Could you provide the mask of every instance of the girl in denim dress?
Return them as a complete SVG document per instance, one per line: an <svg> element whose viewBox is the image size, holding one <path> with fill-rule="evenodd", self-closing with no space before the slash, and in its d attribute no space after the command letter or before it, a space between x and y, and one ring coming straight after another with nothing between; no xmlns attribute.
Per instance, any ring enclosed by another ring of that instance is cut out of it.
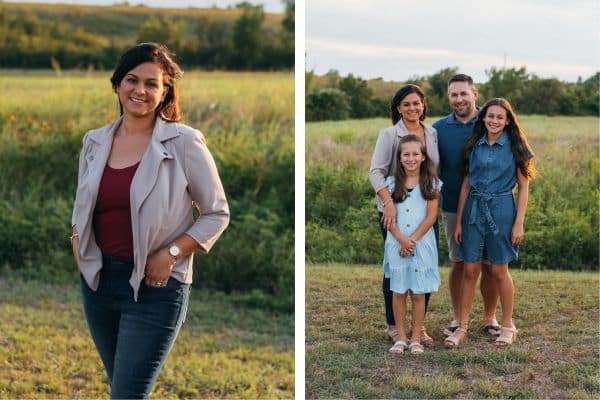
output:
<svg viewBox="0 0 600 400"><path fill-rule="evenodd" d="M464 267L462 289L463 294L460 309L460 327L443 342L448 347L457 347L466 336L476 284L484 260L498 285L502 308L501 331L495 343L498 347L511 345L516 339L517 330L512 319L514 296L514 286L508 268L508 263L516 259L518 254L518 246L524 239L524 221L528 197L529 182L536 174L532 152L524 132L509 102L502 98L495 98L488 101L480 111L471 136L465 144L462 157L461 174L464 178L461 189L456 219L463 223L455 225L454 239L460 244L459 254L465 263ZM519 186L516 207L513 194L514 185Z"/></svg>
<svg viewBox="0 0 600 400"><path fill-rule="evenodd" d="M426 154L425 146L416 135L406 135L400 139L397 158L398 162L395 176L386 177L388 188L392 196L388 201L393 201L396 209L396 223L392 225L386 238L383 264L385 277L390 278L390 288L393 293L393 309L398 337L390 351L394 355L401 354L408 347L413 354L423 353L423 347L420 343L425 312L425 294L435 292L439 288L440 280L438 269L438 257L435 235L432 227L436 220L439 194L441 183L436 176L433 164ZM406 311L406 295L409 290L412 302L412 335L410 345L407 346L408 339L405 327Z"/></svg>

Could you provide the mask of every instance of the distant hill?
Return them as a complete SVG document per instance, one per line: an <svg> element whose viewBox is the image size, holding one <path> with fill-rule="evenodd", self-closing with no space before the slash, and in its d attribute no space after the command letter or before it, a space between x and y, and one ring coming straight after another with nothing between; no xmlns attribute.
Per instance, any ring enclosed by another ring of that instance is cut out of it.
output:
<svg viewBox="0 0 600 400"><path fill-rule="evenodd" d="M141 41L158 41L166 44L178 54L178 58L183 64L208 68L231 69L284 69L292 67L294 55L293 18L293 7L285 14L266 13L259 7L248 5L238 8L221 9L217 8L183 8L174 9L124 5L104 6L92 6L53 4L0 3L0 68L50 68L52 59L62 67L92 66L101 68L106 65L114 65L115 57L125 49ZM291 18L292 26L290 31L289 24Z"/></svg>

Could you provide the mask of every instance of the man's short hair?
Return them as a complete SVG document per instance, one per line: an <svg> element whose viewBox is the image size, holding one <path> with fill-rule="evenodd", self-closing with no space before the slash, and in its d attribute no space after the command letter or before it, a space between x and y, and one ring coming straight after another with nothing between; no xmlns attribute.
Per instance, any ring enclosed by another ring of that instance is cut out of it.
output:
<svg viewBox="0 0 600 400"><path fill-rule="evenodd" d="M466 82L470 85L468 86L474 87L474 83L472 78L468 75L464 74L455 74L448 82L448 87L454 82Z"/></svg>

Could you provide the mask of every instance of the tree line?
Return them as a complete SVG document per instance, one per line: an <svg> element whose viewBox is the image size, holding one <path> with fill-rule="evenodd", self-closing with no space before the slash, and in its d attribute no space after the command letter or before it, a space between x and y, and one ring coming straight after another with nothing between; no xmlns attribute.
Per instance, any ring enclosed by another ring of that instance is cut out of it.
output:
<svg viewBox="0 0 600 400"><path fill-rule="evenodd" d="M380 79L368 81L350 74L342 78L335 69L322 76L318 76L312 71L306 72L306 121L337 120L355 118L388 117L390 101L395 91L405 84L410 83L418 85L425 91L429 116L441 116L449 113L450 108L447 98L447 81L459 71L457 67L443 69L433 75L412 78L403 83L395 82L384 82ZM486 73L488 81L478 85L480 104L493 97L505 97L512 103L518 113L525 114L560 115L599 115L600 71L585 80L580 78L574 83L564 82L554 78L541 78L532 73L528 73L525 67L517 68L501 68L491 67Z"/></svg>
<svg viewBox="0 0 600 400"><path fill-rule="evenodd" d="M262 6L243 2L230 10L205 10L195 9L183 10L153 9L123 5L107 7L101 7L0 4L0 68L79 68L110 69L125 49L137 43L154 41L166 44L177 56L178 62L187 67L200 67L208 69L241 70L274 70L291 69L294 65L294 44L295 4L293 0L285 0L285 15L266 14Z"/></svg>

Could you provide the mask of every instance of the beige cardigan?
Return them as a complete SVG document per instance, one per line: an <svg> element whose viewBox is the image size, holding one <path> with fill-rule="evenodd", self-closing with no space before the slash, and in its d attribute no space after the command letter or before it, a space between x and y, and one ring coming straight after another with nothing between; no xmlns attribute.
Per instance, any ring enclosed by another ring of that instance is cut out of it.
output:
<svg viewBox="0 0 600 400"><path fill-rule="evenodd" d="M188 234L198 243L202 252L207 253L229 223L229 208L214 161L206 145L202 133L183 124L167 122L157 117L151 141L141 160L131 184L130 196L134 257L134 269L129 281L133 289L136 301L141 282L144 278L146 261L149 255L166 246L183 233ZM94 236L92 221L101 178L110 153L114 133L122 119L85 134L79 160L78 184L72 218L72 225L78 227L79 247L76 259L82 275L92 290L97 290L99 283L99 273L102 267L102 255ZM172 277L184 283L192 283L193 254L178 261L171 272ZM201 215L194 222L192 211L194 204Z"/></svg>
<svg viewBox="0 0 600 400"><path fill-rule="evenodd" d="M397 151L400 138L409 134L401 118L396 124L381 131L377 140L370 167L369 174L369 179L376 194L375 199L376 204L379 211L383 211L383 203L377 194L382 188L386 187L386 177L395 175L397 164ZM432 127L421 122L425 135L427 156L428 155L437 171L439 162L439 157L437 137L437 131Z"/></svg>

